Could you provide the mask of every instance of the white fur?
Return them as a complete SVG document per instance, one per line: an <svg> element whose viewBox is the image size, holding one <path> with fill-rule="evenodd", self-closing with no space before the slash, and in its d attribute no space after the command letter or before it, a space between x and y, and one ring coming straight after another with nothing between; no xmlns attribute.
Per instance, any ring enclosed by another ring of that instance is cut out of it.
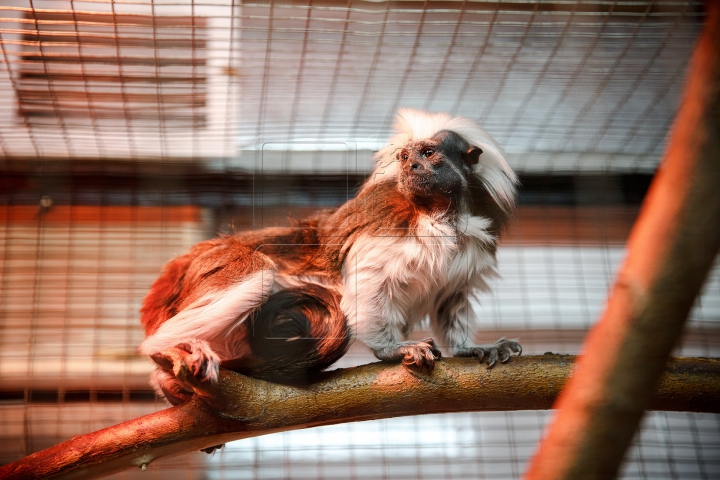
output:
<svg viewBox="0 0 720 480"><path fill-rule="evenodd" d="M488 247L494 242L494 238L487 231L491 221L481 217L468 217L460 220L458 230L464 234L460 236L463 245L448 267L448 281L436 296L434 305L430 312L431 323L439 346L448 348L453 352L459 347L472 344L473 334L477 328L477 320L474 310L470 308L469 299L476 297L481 292L489 291L487 280L497 276L496 259ZM446 310L446 319L441 322L437 314L439 306L458 292L462 293ZM448 317L455 320L447 321Z"/></svg>
<svg viewBox="0 0 720 480"><path fill-rule="evenodd" d="M483 280L482 287L483 291L487 287L484 283L484 278L490 275L494 275L494 268L496 264L496 259L489 249L496 239L486 231L491 223L488 219L481 217L468 217L460 219L458 230L461 234L460 238L463 242L459 254L455 256L448 268L448 278L452 280L455 291L461 287L461 282L469 282L474 286L473 282L477 280Z"/></svg>
<svg viewBox="0 0 720 480"><path fill-rule="evenodd" d="M494 273L495 258L487 249L494 239L487 231L490 221L479 217L472 217L460 223L461 231L446 218L422 216L411 235L395 237L362 236L351 248L343 272L345 292L340 305L359 339L375 350L402 342L404 332L433 312L448 293L488 288L483 278Z"/></svg>
<svg viewBox="0 0 720 480"><path fill-rule="evenodd" d="M275 279L275 283L273 289L273 293L291 288L302 288L308 285L317 285L326 288L336 290L342 294L342 285L333 280L332 277L307 275L284 275L276 272Z"/></svg>
<svg viewBox="0 0 720 480"><path fill-rule="evenodd" d="M269 270L261 270L245 277L242 281L227 289L210 293L195 302L162 324L156 332L146 338L140 346L140 352L147 355L157 354L166 349L191 340L206 340L222 360L229 354L238 354L233 349L234 341L231 334L236 327L247 319L248 315L263 304L271 292L274 278L273 272Z"/></svg>
<svg viewBox="0 0 720 480"><path fill-rule="evenodd" d="M411 109L399 109L394 127L396 133L390 138L387 145L378 151L375 156L376 167L371 178L381 181L392 179L397 173L399 163L394 155L409 141L427 139L444 130L453 131L470 144L483 150L475 169L475 175L479 176L487 189L500 206L508 212L513 208L517 178L507 162L505 152L490 135L476 123L468 118L451 116L447 113L432 113Z"/></svg>

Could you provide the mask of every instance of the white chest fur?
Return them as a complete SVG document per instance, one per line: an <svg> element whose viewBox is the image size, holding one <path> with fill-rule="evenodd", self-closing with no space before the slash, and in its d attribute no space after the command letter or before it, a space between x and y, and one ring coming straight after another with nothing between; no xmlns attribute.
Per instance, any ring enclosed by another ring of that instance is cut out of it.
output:
<svg viewBox="0 0 720 480"><path fill-rule="evenodd" d="M449 291L482 289L485 285L484 278L494 272L493 238L487 231L490 221L480 217L470 217L451 223L442 217L423 216L419 220L413 232L395 236L364 236L353 245L346 260L343 276L345 290L342 302L342 308L359 338L372 346L388 335L388 328L397 330L391 335L396 336L429 314L439 298Z"/></svg>

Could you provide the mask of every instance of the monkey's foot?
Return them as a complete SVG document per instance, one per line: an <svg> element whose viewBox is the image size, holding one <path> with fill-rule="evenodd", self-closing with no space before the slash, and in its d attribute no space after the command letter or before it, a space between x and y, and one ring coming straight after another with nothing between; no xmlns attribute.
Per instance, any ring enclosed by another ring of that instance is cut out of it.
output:
<svg viewBox="0 0 720 480"><path fill-rule="evenodd" d="M420 341L409 341L381 349L373 350L376 357L381 360L386 361L393 361L402 360L403 365L409 368L430 371L434 368L434 361L441 358L442 355L432 338L427 338Z"/></svg>
<svg viewBox="0 0 720 480"><path fill-rule="evenodd" d="M183 362L187 367L188 371L199 381L205 381L216 382L219 374L220 359L205 341L193 339L176 345L175 349L181 353L183 357ZM168 370L173 371L173 362L160 352L160 354L150 355L154 362L162 368Z"/></svg>
<svg viewBox="0 0 720 480"><path fill-rule="evenodd" d="M488 363L488 369L493 367L499 359L501 363L505 363L514 355L521 355L522 349L521 345L515 341L502 338L492 344L469 347L461 347L456 350L455 356L462 357L477 357L480 363Z"/></svg>
<svg viewBox="0 0 720 480"><path fill-rule="evenodd" d="M190 401L193 395L193 391L191 387L187 386L175 377L172 372L161 368L158 368L151 373L150 379L150 383L158 393L160 393L165 397L167 401L173 405L179 405Z"/></svg>

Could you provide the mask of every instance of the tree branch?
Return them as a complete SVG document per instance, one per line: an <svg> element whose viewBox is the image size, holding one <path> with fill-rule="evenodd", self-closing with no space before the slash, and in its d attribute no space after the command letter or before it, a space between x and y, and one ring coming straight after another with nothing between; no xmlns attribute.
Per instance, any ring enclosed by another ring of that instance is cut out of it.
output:
<svg viewBox="0 0 720 480"><path fill-rule="evenodd" d="M414 373L401 365L377 363L329 372L318 381L305 387L293 387L273 384L222 370L219 382L213 385L194 383L180 356L172 357L176 373L195 389L196 394L190 403L158 412L89 434L79 436L0 468L0 479L92 478L107 475L132 467L142 467L161 457L168 458L230 441L264 434L316 426L408 415L449 412L549 409L572 370L575 357L547 354L543 356L519 357L489 370L472 359L451 358L438 361L432 374ZM653 408L674 411L720 412L720 359L674 359L669 364L654 400Z"/></svg>
<svg viewBox="0 0 720 480"><path fill-rule="evenodd" d="M528 480L599 479L614 478L645 410L651 406L653 392L662 373L666 360L679 340L685 320L720 248L720 104L720 2L708 0L706 21L689 66L684 98L674 122L664 158L650 188L628 242L626 259L619 272L603 315L590 331L583 347L584 355L555 407L559 410L526 473Z"/></svg>

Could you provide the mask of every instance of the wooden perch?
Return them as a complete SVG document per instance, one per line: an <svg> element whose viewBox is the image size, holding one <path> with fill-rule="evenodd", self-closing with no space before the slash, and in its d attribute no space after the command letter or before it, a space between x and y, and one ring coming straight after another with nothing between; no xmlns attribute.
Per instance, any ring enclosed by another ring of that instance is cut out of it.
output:
<svg viewBox="0 0 720 480"><path fill-rule="evenodd" d="M190 403L171 408L95 432L79 436L0 468L0 479L95 478L133 467L143 468L158 458L176 456L234 440L271 433L309 427L409 415L447 412L549 409L573 368L574 356L547 355L515 358L490 370L473 359L451 358L438 361L432 374L417 373L395 364L377 363L329 372L318 381L305 387L292 387L273 384L223 370L216 385L193 383L180 356L172 357L177 375L193 385L196 394ZM655 397L652 408L673 411L720 412L720 359L685 359L671 360Z"/></svg>

